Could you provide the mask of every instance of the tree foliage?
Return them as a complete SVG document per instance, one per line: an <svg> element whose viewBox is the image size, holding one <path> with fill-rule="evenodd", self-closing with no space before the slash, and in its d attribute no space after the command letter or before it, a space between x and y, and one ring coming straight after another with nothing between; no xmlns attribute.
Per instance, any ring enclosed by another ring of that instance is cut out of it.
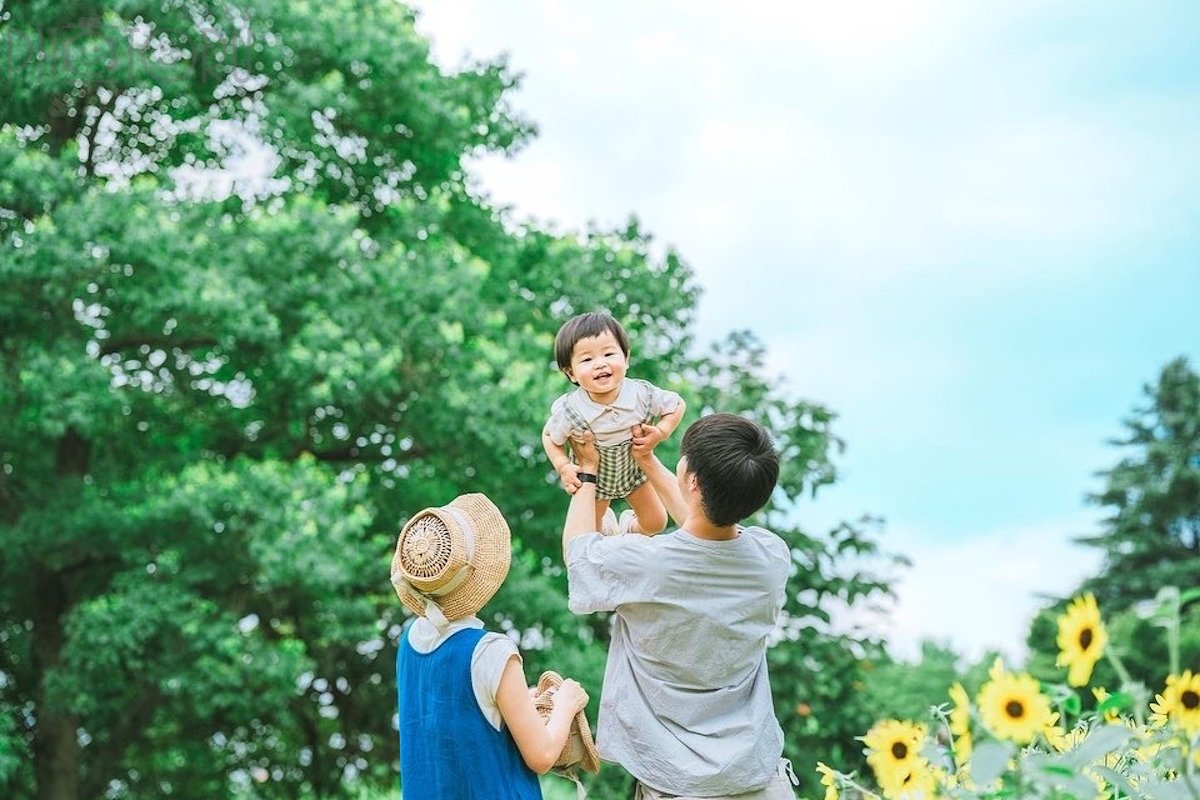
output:
<svg viewBox="0 0 1200 800"><path fill-rule="evenodd" d="M1088 499L1110 510L1097 533L1078 540L1102 550L1105 556L1098 574L1085 580L1073 595L1091 591L1096 596L1110 636L1110 646L1116 649L1133 680L1159 692L1168 650L1160 627L1141 615L1141 607L1153 600L1162 587L1191 588L1200 578L1200 378L1181 357L1164 366L1156 383L1143 388L1147 402L1125 421L1126 435L1111 442L1126 453L1116 465L1100 473L1105 487ZM1056 666L1058 618L1066 610L1067 598L1046 605L1032 621L1027 639L1031 655L1029 670L1043 681L1064 683L1062 669ZM1179 646L1185 666L1200 656L1200 608L1183 609ZM1097 663L1092 685L1116 688L1122 683L1114 667L1106 660ZM1085 708L1095 702L1091 696L1082 697Z"/></svg>
<svg viewBox="0 0 1200 800"><path fill-rule="evenodd" d="M1099 534L1082 540L1104 551L1102 572L1082 587L1095 593L1103 608L1116 612L1138 601L1153 598L1161 586L1193 587L1200 576L1200 378L1182 357L1164 366L1156 384L1143 389L1147 402L1125 421L1126 436L1113 442L1127 453L1114 467L1101 473L1106 486L1090 499L1110 511Z"/></svg>
<svg viewBox="0 0 1200 800"><path fill-rule="evenodd" d="M676 253L659 251L637 224L564 236L514 221L471 188L465 158L519 147L534 130L506 106L513 79L503 62L476 63L447 74L433 65L408 9L391 1L0 2L0 32L11 66L0 86L0 465L0 789L4 797L336 796L396 782L392 660L404 615L387 581L388 554L404 518L467 490L494 497L514 529L514 569L483 617L522 641L530 675L550 666L600 687L608 620L569 615L557 541L566 502L537 443L544 413L565 382L552 368L551 339L560 322L583 309L608 308L632 329L636 374L682 392L697 415L713 409L748 413L770 426L786 457L779 494L763 518L793 542L797 563L788 610L795 624L770 656L781 715L801 772L828 748L850 748L862 725L852 710L852 670L876 643L831 635L820 608L830 597L851 603L887 587L862 564L878 553L870 526L847 525L824 537L794 529L794 501L836 478L831 411L795 398L765 370L763 349L750 332L735 332L705 351L694 340L695 279ZM792 712L800 696L824 722L815 734ZM596 784L614 792L629 778L609 767Z"/></svg>

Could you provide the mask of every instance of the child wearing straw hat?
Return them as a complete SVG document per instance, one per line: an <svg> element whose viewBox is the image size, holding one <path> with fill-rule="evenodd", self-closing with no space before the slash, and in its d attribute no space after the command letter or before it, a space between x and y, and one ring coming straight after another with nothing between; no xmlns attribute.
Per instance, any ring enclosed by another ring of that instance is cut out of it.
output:
<svg viewBox="0 0 1200 800"><path fill-rule="evenodd" d="M504 635L486 632L476 614L501 586L509 570L511 555L509 527L499 509L483 494L466 494L441 507L425 509L412 517L401 531L392 563L391 580L402 603L417 616L400 637L397 660L401 784L405 797L445 800L539 800L542 796L537 776L559 765L567 753L584 768L595 772L599 764L583 711L589 697L576 681L556 679L552 692L531 690L526 683L519 654L513 641Z"/></svg>
<svg viewBox="0 0 1200 800"><path fill-rule="evenodd" d="M632 457L630 429L636 424L643 424L646 437L654 439L655 444L668 438L683 418L686 404L677 393L661 389L646 381L626 377L630 350L629 337L620 323L607 312L590 312L573 317L561 326L555 338L555 356L558 367L577 388L556 399L542 433L543 446L566 491L573 494L580 485L579 468L566 449L567 440L591 430L600 454L596 477L596 529L612 533L658 533L665 528L667 517L662 501L646 481L646 475ZM629 505L618 521L608 508L612 499L625 499Z"/></svg>
<svg viewBox="0 0 1200 800"><path fill-rule="evenodd" d="M790 763L782 759L783 735L774 713L766 659L767 643L782 610L792 561L788 544L767 529L739 524L769 501L778 477L779 457L766 431L755 423L732 414L713 414L697 420L684 434L675 475L652 453L656 438L635 425L631 449L680 528L660 536L604 536L594 531L595 491L586 480L572 496L563 532L563 549L568 575L569 606L574 613L615 612L599 712L597 742L602 759L619 763L637 779L637 800L720 798L743 800L795 800ZM600 457L587 434L574 444L581 472L595 472Z"/></svg>

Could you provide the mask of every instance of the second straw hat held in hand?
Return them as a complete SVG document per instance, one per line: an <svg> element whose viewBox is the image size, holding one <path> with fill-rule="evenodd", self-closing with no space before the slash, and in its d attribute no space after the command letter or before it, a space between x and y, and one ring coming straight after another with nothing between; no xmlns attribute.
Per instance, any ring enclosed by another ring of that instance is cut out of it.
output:
<svg viewBox="0 0 1200 800"><path fill-rule="evenodd" d="M438 625L470 616L478 612L498 590L508 573L511 559L510 530L500 510L482 493L463 494L444 506L425 509L412 516L400 533L391 568L391 581L400 599L408 609Z"/></svg>

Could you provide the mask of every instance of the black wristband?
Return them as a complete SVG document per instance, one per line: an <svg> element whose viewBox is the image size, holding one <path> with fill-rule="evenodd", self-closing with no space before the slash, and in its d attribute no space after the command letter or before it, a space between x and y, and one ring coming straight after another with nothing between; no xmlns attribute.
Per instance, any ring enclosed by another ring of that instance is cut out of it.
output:
<svg viewBox="0 0 1200 800"><path fill-rule="evenodd" d="M589 482L594 484L598 482L598 478L596 474L584 472L578 472L576 476L578 480L585 483Z"/></svg>

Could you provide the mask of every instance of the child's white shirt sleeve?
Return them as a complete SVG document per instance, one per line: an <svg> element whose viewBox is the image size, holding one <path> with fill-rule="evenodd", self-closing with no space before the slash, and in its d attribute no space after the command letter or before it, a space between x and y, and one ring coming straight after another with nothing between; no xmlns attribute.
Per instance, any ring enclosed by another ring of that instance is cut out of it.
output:
<svg viewBox="0 0 1200 800"><path fill-rule="evenodd" d="M682 401L681 396L676 392L660 388L647 382L650 392L650 400L649 405L651 415L657 418L674 411Z"/></svg>
<svg viewBox="0 0 1200 800"><path fill-rule="evenodd" d="M572 433L573 427L571 422L565 411L566 401L566 396L561 396L552 405L550 415L545 427L546 433L556 445L563 446Z"/></svg>
<svg viewBox="0 0 1200 800"><path fill-rule="evenodd" d="M482 713L495 730L501 730L503 722L496 698L501 677L510 658L516 656L519 662L521 658L515 642L504 634L489 632L484 635L475 646L472 657L471 666L472 688L478 705Z"/></svg>

